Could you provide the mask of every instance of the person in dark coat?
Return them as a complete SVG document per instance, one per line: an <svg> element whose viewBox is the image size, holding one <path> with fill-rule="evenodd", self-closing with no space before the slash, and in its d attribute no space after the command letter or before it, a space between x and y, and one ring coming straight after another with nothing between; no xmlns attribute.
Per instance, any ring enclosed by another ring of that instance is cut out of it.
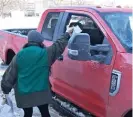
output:
<svg viewBox="0 0 133 117"><path fill-rule="evenodd" d="M32 117L33 109L33 107L38 107L41 113L42 117L50 117L49 111L48 108L48 104L50 104L52 100L52 96L49 81L50 69L52 65L56 60L63 52L73 31L73 28L70 28L65 34L52 45L48 47L45 47L45 45L43 45L44 38L43 37L39 32L35 31L30 31L28 34L28 42L15 56L11 62L9 66L5 72L2 78L1 85L2 90L4 94L9 94L9 93L13 87L15 91L15 97L17 105L18 108L22 108L24 111L24 117Z"/></svg>

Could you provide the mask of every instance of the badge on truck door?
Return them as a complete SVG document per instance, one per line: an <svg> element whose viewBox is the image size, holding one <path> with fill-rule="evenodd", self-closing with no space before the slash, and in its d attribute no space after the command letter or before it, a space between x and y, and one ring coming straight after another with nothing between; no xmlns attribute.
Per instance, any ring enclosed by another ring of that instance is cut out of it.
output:
<svg viewBox="0 0 133 117"><path fill-rule="evenodd" d="M110 88L110 92L109 92L111 96L115 96L119 91L120 87L121 76L121 72L116 70L113 70L112 74L111 75L111 79Z"/></svg>

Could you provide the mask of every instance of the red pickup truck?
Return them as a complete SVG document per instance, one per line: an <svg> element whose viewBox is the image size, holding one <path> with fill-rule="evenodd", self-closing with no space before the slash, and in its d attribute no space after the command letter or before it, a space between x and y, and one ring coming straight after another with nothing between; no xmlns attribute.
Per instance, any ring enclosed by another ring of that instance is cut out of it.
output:
<svg viewBox="0 0 133 117"><path fill-rule="evenodd" d="M67 27L72 24L77 23L82 27L82 32L72 37L62 56L60 56L52 67L51 70L50 82L52 87L53 96L53 100L63 109L72 114L76 117L86 117L90 116L103 117L132 117L132 41L133 23L132 10L124 8L114 8L80 7L63 7L61 8L55 8L46 10L43 14L40 21L39 25L37 29L43 35L45 39L44 44L48 46L58 39L65 31ZM13 57L22 47L27 41L27 34L30 29L12 29L8 30L0 30L0 56L5 63L9 64Z"/></svg>

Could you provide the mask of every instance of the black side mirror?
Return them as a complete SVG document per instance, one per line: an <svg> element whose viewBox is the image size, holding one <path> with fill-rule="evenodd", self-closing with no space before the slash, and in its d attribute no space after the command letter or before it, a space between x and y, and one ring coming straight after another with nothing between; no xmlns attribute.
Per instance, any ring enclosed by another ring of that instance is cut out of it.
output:
<svg viewBox="0 0 133 117"><path fill-rule="evenodd" d="M69 41L68 46L68 57L73 60L77 60L84 61L89 59L90 57L90 38L89 34L84 33L80 33L78 34L74 34Z"/></svg>

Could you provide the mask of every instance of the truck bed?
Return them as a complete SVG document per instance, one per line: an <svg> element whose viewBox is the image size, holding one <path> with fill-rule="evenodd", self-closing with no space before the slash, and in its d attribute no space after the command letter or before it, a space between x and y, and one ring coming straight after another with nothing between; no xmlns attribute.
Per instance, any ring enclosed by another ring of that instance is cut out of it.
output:
<svg viewBox="0 0 133 117"><path fill-rule="evenodd" d="M37 30L34 28L30 28L28 29L6 29L2 31L5 31L10 32L15 34L24 35L22 36L27 36L29 31L32 30Z"/></svg>
<svg viewBox="0 0 133 117"><path fill-rule="evenodd" d="M27 36L29 31L32 30L37 30L34 28L28 28L24 29L20 28L22 29L6 29L0 30L0 56L3 61L10 56L9 58L15 55L15 53L19 51L27 41ZM8 64L8 62L5 63ZM7 46L8 45L10 46Z"/></svg>

